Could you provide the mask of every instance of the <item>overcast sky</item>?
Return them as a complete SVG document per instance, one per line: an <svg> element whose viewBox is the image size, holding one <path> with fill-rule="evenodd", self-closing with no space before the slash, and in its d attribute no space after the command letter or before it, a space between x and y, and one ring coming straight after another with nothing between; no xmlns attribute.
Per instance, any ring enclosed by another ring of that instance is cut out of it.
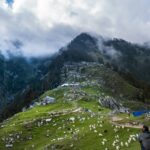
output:
<svg viewBox="0 0 150 150"><path fill-rule="evenodd" d="M59 50L59 48L66 45L69 41L82 32L90 32L95 33L99 35L110 37L115 37L122 38L129 41L134 42L140 43L150 41L150 0L15 0L12 4L12 0L0 0L0 36L1 34L0 43L0 48L4 53L9 49L15 52L20 50L26 55L31 56L39 56L47 54L51 54Z"/></svg>

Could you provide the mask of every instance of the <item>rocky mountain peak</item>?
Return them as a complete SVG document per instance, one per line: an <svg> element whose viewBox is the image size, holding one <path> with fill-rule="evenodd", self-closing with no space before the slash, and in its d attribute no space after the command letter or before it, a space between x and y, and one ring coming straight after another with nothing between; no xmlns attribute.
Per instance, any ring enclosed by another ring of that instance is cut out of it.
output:
<svg viewBox="0 0 150 150"><path fill-rule="evenodd" d="M69 49L75 49L73 50L79 49L85 51L90 51L96 49L98 49L97 44L97 40L96 38L92 36L87 33L82 33L79 35L73 40L71 42L68 46Z"/></svg>

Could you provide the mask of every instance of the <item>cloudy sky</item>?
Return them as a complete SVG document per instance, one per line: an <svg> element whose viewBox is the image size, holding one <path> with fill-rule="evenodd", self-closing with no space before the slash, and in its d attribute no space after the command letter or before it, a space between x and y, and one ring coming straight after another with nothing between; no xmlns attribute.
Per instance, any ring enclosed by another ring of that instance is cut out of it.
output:
<svg viewBox="0 0 150 150"><path fill-rule="evenodd" d="M59 48L63 46L76 36L82 32L88 32L95 33L99 35L110 37L116 37L125 39L129 41L140 43L150 41L150 0L13 0L0 0L0 36L1 34L0 43L0 49L3 53L10 49L14 52L21 50L25 55L30 56L39 56L56 52Z"/></svg>

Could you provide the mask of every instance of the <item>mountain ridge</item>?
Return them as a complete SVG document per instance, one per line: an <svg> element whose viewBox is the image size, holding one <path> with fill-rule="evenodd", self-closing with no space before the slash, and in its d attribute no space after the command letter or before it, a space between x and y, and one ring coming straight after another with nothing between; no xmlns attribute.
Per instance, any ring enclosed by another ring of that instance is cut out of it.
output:
<svg viewBox="0 0 150 150"><path fill-rule="evenodd" d="M20 111L22 107L29 104L32 100L36 99L40 95L47 90L55 88L60 85L61 81L61 70L63 66L66 62L79 62L83 61L88 62L97 62L115 70L115 71L126 75L126 80L130 79L129 74L134 78L135 78L134 83L142 79L148 82L147 77L150 73L148 70L150 63L148 56L150 55L149 48L142 47L119 39L115 39L103 40L99 43L98 38L92 36L87 33L82 33L69 43L65 48L61 48L59 53L52 57L46 59L40 60L35 61L32 66L28 67L27 62L23 59L20 61L24 61L25 66L19 68L22 69L31 68L32 71L27 71L29 75L33 71L33 76L29 82L27 78L23 80L27 80L28 84L26 84L26 87L21 90L15 97L13 101L11 101L1 113L1 115L6 115L0 118L5 118L9 116L13 113ZM12 85L15 83L10 80ZM137 88L141 88L141 82L139 87ZM21 77L26 77L25 74ZM144 59L146 55L147 60ZM143 97L139 99L144 99L144 95ZM119 56L115 56L119 53ZM14 68L17 66L14 64ZM19 60L17 63L20 64ZM12 63L10 63L10 67L11 65ZM10 61L11 62L11 58ZM2 62L3 65L3 61Z"/></svg>

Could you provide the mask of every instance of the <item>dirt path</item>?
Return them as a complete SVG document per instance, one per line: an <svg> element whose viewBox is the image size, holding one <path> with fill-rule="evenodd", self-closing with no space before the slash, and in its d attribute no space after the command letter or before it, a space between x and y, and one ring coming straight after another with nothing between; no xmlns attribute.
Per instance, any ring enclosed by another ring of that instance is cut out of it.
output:
<svg viewBox="0 0 150 150"><path fill-rule="evenodd" d="M111 117L112 122L115 122L123 120L121 117L120 117L115 116Z"/></svg>
<svg viewBox="0 0 150 150"><path fill-rule="evenodd" d="M141 129L142 127L142 125L138 124L137 125L135 124L136 125L129 123L119 123L117 122L123 120L123 118L117 116L113 116L113 118L112 116L110 121L113 125L120 126L130 128Z"/></svg>

